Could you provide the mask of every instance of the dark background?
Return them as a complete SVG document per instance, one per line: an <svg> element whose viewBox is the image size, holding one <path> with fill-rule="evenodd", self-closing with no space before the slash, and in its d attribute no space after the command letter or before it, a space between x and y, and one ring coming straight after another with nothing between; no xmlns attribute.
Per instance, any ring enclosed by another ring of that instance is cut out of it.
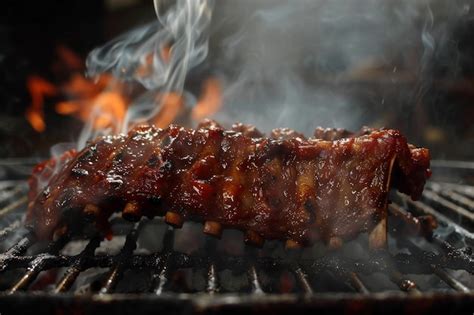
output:
<svg viewBox="0 0 474 315"><path fill-rule="evenodd" d="M22 1L8 0L2 3L3 8L0 14L0 140L0 157L29 157L34 156L43 157L48 156L51 145L60 142L75 141L83 123L70 116L62 116L55 113L53 104L58 100L53 98L47 99L44 106L47 129L42 133L35 132L24 118L25 110L31 102L26 86L26 81L29 75L38 75L53 83L65 79L52 72L52 66L57 58L56 49L61 44L71 49L84 59L92 48L117 35L132 26L151 20L155 15L151 1L133 1L133 6L108 5L102 0L77 0L65 1L57 0L35 1Z"/></svg>
<svg viewBox="0 0 474 315"><path fill-rule="evenodd" d="M65 1L55 0L33 1L19 1L9 0L1 2L3 7L0 20L0 158L31 157L47 157L50 146L59 142L75 141L83 123L74 117L55 114L53 104L58 100L52 97L44 105L47 127L44 133L35 132L24 118L25 109L31 102L25 83L29 75L37 74L55 83L65 78L52 71L52 66L57 58L56 49L57 45L65 45L85 59L90 50L135 25L140 25L155 18L152 1L132 0L124 1L77 0ZM326 84L336 93L350 93L367 104L367 124L379 125L382 116L387 126L401 129L413 143L429 147L435 158L445 159L474 160L474 42L471 37L474 32L474 19L467 18L460 21L451 31L450 35L462 57L458 61L459 71L454 75L447 72L439 58L433 58L422 95L416 98L411 94L400 93L406 86L400 83L387 86L378 79L368 80L363 79L340 83L314 81L314 84ZM213 22L216 26L211 34L209 59L203 67L221 66L221 72L233 72L226 66L219 65L217 61L223 49L221 41L229 30L238 28L240 19L239 14L250 14L253 10L250 6L246 11L232 12L233 1L217 2ZM374 106L371 100L385 97L385 106ZM444 47L438 47L437 55L449 54L449 50L443 51ZM190 80L196 80L197 71L190 76ZM315 79L302 73L310 83ZM392 106L391 104L412 104L409 106ZM383 68L377 75L384 77Z"/></svg>

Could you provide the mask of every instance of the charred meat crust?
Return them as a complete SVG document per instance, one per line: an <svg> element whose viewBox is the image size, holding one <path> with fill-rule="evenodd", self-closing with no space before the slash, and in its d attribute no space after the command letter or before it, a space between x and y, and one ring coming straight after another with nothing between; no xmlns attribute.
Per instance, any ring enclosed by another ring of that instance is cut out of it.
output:
<svg viewBox="0 0 474 315"><path fill-rule="evenodd" d="M288 129L275 129L267 139L255 127L238 124L228 131L213 121L206 121L193 130L174 125L160 129L151 126L138 126L125 135L99 137L80 152L69 151L61 158L64 165L52 175L54 160L46 161L36 168L30 180L30 202L26 222L34 225L38 238L50 238L63 219L62 214L66 208L96 209L97 220L105 223L112 212L123 211L125 219L136 220L143 215L150 217L162 215L174 226L180 226L186 219L204 222L206 233L219 236L223 228L234 228L265 239L291 240L299 244L306 244L321 239L327 242L334 237L343 240L352 238L362 232L371 230L386 213L388 180L392 174L391 186L415 199L419 197L429 173L429 150L410 146L398 130L381 130L365 129L357 135L335 129L317 129L313 138L306 138L301 134ZM49 170L49 177L46 185L39 184L46 179L45 170ZM396 162L390 175L392 158Z"/></svg>

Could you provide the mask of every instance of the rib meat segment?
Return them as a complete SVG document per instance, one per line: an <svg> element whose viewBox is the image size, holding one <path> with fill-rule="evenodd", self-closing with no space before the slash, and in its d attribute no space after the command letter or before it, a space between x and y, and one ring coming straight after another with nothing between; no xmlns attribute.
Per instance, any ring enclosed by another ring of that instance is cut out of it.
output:
<svg viewBox="0 0 474 315"><path fill-rule="evenodd" d="M187 220L205 222L206 233L220 235L222 228L233 228L245 231L254 238L290 240L294 243L305 244L321 239L327 242L331 239L350 239L362 232L372 230L386 215L389 181L393 187L415 199L419 197L429 173L429 150L408 145L406 139L396 130L367 130L355 136L339 130L316 129L316 138L309 138L288 129L273 130L270 138L265 138L255 127L239 124L227 131L213 121L207 121L194 130L172 125L164 130L150 126L142 126L135 128L125 135L98 138L80 152L67 152L64 165L49 181L46 186L40 187L36 179L49 161L36 168L31 181L30 204L26 221L34 225L39 238L49 238L57 227L66 222L64 211L81 211L91 205L99 209L92 212L99 222L105 223L112 212L123 211L124 218L137 219L143 215L150 217L166 214L165 221L177 226Z"/></svg>

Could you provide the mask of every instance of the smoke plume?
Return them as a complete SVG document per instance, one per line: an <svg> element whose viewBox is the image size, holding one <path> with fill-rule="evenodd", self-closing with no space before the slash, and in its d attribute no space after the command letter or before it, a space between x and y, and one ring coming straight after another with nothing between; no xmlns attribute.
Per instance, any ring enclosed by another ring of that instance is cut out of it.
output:
<svg viewBox="0 0 474 315"><path fill-rule="evenodd" d="M469 17L470 5L456 1L418 0L388 1L371 0L341 1L307 0L287 1L225 1L216 7L212 29L220 39L216 43L211 36L211 62L225 81L224 100L225 106L217 117L227 121L240 120L255 124L266 131L281 126L290 127L309 133L318 125L329 127L356 129L365 124L376 125L399 124L391 127L404 129L409 125L417 126L411 119L417 103L431 85L435 65L442 65L445 76L455 76L458 71L458 48L451 38L454 27ZM400 118L408 125L390 119L390 115Z"/></svg>
<svg viewBox="0 0 474 315"><path fill-rule="evenodd" d="M390 1L368 0L344 1L307 0L219 1L213 11L213 1L193 0L162 1L156 0L158 20L131 31L92 52L87 60L88 72L92 76L108 71L120 80L144 86L145 92L135 96L120 130L124 131L138 122L149 122L159 111L167 92L179 92L191 107L194 102L194 97L183 89L189 70L206 60L207 71L216 75L223 83L223 99L225 105L215 117L225 123L240 121L256 124L265 131L281 126L294 128L310 134L316 125L355 129L365 124L377 127L384 125L408 131L412 128L416 133L418 124L428 124L429 114L421 103L432 83L433 72L441 70L447 77L455 77L459 71L457 61L460 57L455 43L450 39L454 28L469 16L471 9L468 1L415 0ZM80 143L94 135L92 129L85 127Z"/></svg>
<svg viewBox="0 0 474 315"><path fill-rule="evenodd" d="M125 132L136 123L149 122L159 111L165 96L170 92L183 94L184 82L188 71L204 60L208 52L208 40L213 4L213 0L178 0L176 1L156 1L155 6L158 19L150 23L122 35L101 47L95 49L90 53L86 63L89 76L93 77L105 72L112 73L116 79L127 82L133 87L133 83L141 84L147 91L138 95L130 107L120 129ZM80 146L94 134L90 125L85 127L81 137ZM92 114L96 117L101 116L101 112ZM95 117L91 117L92 122Z"/></svg>

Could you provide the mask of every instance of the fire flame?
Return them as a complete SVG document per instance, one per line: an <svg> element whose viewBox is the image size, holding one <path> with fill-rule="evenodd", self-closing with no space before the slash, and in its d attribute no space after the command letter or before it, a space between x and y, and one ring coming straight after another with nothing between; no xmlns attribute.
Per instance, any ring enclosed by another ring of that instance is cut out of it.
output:
<svg viewBox="0 0 474 315"><path fill-rule="evenodd" d="M214 78L210 78L205 81L203 87L201 95L197 103L192 111L192 117L195 121L199 121L218 112L218 111L222 105L222 91L220 81Z"/></svg>
<svg viewBox="0 0 474 315"><path fill-rule="evenodd" d="M55 103L55 111L61 115L71 115L91 124L94 130L103 130L109 128L114 132L119 132L131 102L125 91L125 85L117 80L110 74L103 74L93 81L82 74L84 70L84 62L76 53L64 46L58 46L57 53L59 61L55 64L53 69L60 71L66 70L71 73L68 80L56 86L45 79L38 76L30 76L26 84L31 97L31 103L25 114L27 120L37 132L43 132L46 128L44 116L44 107L45 99L54 96L65 99ZM192 110L187 110L183 96L179 93L169 92L163 95L157 95L156 100L157 106L161 106L160 110L152 121L157 127L163 128L180 119L187 122L191 120L199 121L216 113L222 105L222 94L220 82L215 78L209 78L203 82L201 95ZM164 46L161 53L169 60L171 52L169 46ZM152 62L151 57L148 62Z"/></svg>
<svg viewBox="0 0 474 315"><path fill-rule="evenodd" d="M86 122L92 117L96 117L93 122L93 129L103 129L111 127L116 133L125 116L126 110L129 102L126 97L122 92L123 88L120 83L114 82L112 75L102 75L95 83L85 78L79 74L75 74L62 88L63 92L69 96L70 100L57 103L55 107L57 113L64 115L73 115Z"/></svg>
<svg viewBox="0 0 474 315"><path fill-rule="evenodd" d="M27 109L25 113L26 118L33 128L38 132L42 132L45 130L46 126L44 118L44 110L43 106L45 97L49 97L53 96L57 94L57 90L55 86L49 82L42 78L38 76L32 75L27 80L27 88L30 94L31 98L31 104Z"/></svg>
<svg viewBox="0 0 474 315"><path fill-rule="evenodd" d="M153 123L159 128L163 128L174 122L175 120L185 108L185 104L183 99L180 94L171 92L163 96L161 100L161 109L158 114L155 118Z"/></svg>

